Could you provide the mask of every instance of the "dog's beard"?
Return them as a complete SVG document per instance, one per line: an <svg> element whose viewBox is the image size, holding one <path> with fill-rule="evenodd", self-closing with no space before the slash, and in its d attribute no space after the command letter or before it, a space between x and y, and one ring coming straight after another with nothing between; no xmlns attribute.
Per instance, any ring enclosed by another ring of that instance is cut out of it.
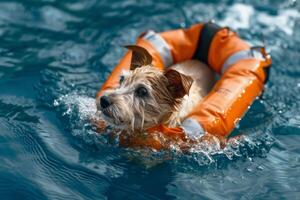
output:
<svg viewBox="0 0 300 200"><path fill-rule="evenodd" d="M154 97L152 96L151 96L144 100L140 100L133 105L132 108L134 112L134 116L131 122L131 125L132 129L137 130L144 130L148 128L152 127L161 123L162 116L164 116L165 112L167 112L170 110L168 106L167 108L163 105L158 103Z"/></svg>
<svg viewBox="0 0 300 200"><path fill-rule="evenodd" d="M126 128L126 126L123 119L121 117L120 113L117 111L119 110L112 107L110 107L110 108L98 111L97 113L99 116L101 118L105 120L109 126L115 129L122 129Z"/></svg>

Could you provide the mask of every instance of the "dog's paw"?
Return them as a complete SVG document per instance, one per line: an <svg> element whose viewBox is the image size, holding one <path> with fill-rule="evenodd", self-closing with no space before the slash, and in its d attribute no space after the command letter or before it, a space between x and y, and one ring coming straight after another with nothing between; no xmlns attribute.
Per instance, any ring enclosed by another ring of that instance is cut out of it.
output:
<svg viewBox="0 0 300 200"><path fill-rule="evenodd" d="M98 119L94 118L89 119L91 120L91 123L97 132L101 134L102 133L106 130L107 126L107 124L105 120L97 118Z"/></svg>

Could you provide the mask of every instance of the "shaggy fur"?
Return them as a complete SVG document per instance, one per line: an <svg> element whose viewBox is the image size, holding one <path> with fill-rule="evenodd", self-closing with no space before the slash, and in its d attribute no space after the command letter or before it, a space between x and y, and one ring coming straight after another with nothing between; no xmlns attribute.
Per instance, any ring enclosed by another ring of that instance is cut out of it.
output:
<svg viewBox="0 0 300 200"><path fill-rule="evenodd" d="M107 107L103 108L100 102L101 97L97 101L97 108L104 119L115 128L132 132L140 132L150 127L160 124L165 124L171 127L178 126L184 118L197 104L209 90L213 82L213 74L208 67L198 61L193 60L178 64L173 66L164 72L159 70L151 65L151 59L144 50L141 54L137 54L133 55L133 65L129 71L124 71L121 79L120 86L115 89L105 91L102 96L109 98L111 105ZM147 90L147 95L140 97L137 90L142 87Z"/></svg>
<svg viewBox="0 0 300 200"><path fill-rule="evenodd" d="M173 98L167 87L168 85L168 79L157 69L148 65L123 74L124 79L120 85L120 87L114 90L106 91L103 95L108 96L113 103L112 105L105 109L102 109L98 102L98 107L104 114L104 118L110 123L122 129L129 129L133 131L140 131L144 129L160 123L165 123L178 106L181 100ZM148 96L141 98L136 96L135 93L136 89L142 86L148 90Z"/></svg>

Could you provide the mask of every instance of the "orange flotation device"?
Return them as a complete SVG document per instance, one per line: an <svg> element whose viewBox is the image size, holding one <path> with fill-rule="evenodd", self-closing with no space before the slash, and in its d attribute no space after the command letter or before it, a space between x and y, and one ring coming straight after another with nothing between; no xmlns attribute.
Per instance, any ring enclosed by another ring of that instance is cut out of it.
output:
<svg viewBox="0 0 300 200"><path fill-rule="evenodd" d="M211 22L202 24L196 24L186 29L173 30L160 33L156 33L152 31L145 32L138 38L136 44L147 49L153 58L152 64L160 69L164 69L176 63L191 59L198 59L206 64L217 73L221 75L221 77L207 96L196 106L194 111L189 114L183 122L181 127L175 128L169 128L162 125L149 129L150 132L154 131L158 131L168 135L192 135L201 132L206 132L218 136L228 136L239 120L245 113L256 97L260 95L266 82L269 68L271 64L271 59L263 47L258 47L254 48L238 37L239 36L228 28L222 28ZM104 90L118 87L121 70L130 70L131 52L127 52L112 72L97 94L98 99Z"/></svg>

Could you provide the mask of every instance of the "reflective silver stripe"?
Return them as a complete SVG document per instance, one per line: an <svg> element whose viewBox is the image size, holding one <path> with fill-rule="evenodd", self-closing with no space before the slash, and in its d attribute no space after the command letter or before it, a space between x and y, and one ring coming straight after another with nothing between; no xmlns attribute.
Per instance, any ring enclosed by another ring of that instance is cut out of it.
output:
<svg viewBox="0 0 300 200"><path fill-rule="evenodd" d="M142 37L147 40L148 40L159 53L162 59L164 66L167 67L171 66L173 63L173 58L171 52L167 43L160 35L151 30L149 31L147 31L145 35Z"/></svg>
<svg viewBox="0 0 300 200"><path fill-rule="evenodd" d="M204 130L200 124L194 119L190 118L187 118L187 119L183 121L181 126L183 129L185 133L189 138L194 139L198 139L204 134Z"/></svg>
<svg viewBox="0 0 300 200"><path fill-rule="evenodd" d="M249 50L245 50L239 51L230 56L225 62L222 67L222 71L221 69L222 74L232 65L239 61L243 59L251 58L255 58L264 59L262 55L259 51L250 49Z"/></svg>

